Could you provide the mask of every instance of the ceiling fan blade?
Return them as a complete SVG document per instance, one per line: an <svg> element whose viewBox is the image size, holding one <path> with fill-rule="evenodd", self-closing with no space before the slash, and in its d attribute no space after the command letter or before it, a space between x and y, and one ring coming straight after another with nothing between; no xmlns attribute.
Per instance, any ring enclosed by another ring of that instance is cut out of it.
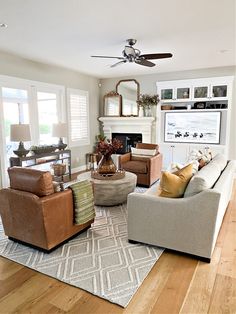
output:
<svg viewBox="0 0 236 314"><path fill-rule="evenodd" d="M156 65L154 63L149 61L145 59L138 59L134 61L136 62L134 63L138 63L137 64L149 67L153 67Z"/></svg>
<svg viewBox="0 0 236 314"><path fill-rule="evenodd" d="M128 61L126 60L122 60L124 61L120 61L110 66L111 68L112 66L112 68L122 64L122 63L126 63Z"/></svg>
<svg viewBox="0 0 236 314"><path fill-rule="evenodd" d="M173 56L171 53L155 53L153 54L143 54L139 56L140 58L151 59L156 59L169 58Z"/></svg>
<svg viewBox="0 0 236 314"><path fill-rule="evenodd" d="M113 58L123 60L123 57L119 57L107 56L101 56L93 55L90 57L103 58Z"/></svg>

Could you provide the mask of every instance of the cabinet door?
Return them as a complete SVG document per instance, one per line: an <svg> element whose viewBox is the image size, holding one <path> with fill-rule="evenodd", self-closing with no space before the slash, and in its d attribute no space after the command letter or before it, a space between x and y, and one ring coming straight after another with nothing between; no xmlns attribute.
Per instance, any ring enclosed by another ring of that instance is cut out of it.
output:
<svg viewBox="0 0 236 314"><path fill-rule="evenodd" d="M162 166L163 170L167 170L172 162L173 149L172 146L174 145L160 145L160 149L159 150L161 154L162 152L163 158L163 164Z"/></svg>
<svg viewBox="0 0 236 314"><path fill-rule="evenodd" d="M166 89L161 89L161 96L160 94L161 100L166 101L175 99L174 98L174 92L173 88L164 88Z"/></svg>
<svg viewBox="0 0 236 314"><path fill-rule="evenodd" d="M169 169L171 164L172 163L176 163L185 164L186 162L187 155L188 151L188 146L186 145L176 145L172 144L170 145L160 145L160 151L163 155L163 168L165 169Z"/></svg>
<svg viewBox="0 0 236 314"><path fill-rule="evenodd" d="M189 100L191 97L190 93L191 89L190 87L177 87L176 90L176 100Z"/></svg>
<svg viewBox="0 0 236 314"><path fill-rule="evenodd" d="M227 99L227 85L225 84L218 84L216 85L211 85L211 93L210 95L211 99L223 100Z"/></svg>
<svg viewBox="0 0 236 314"><path fill-rule="evenodd" d="M210 90L209 86L194 86L193 89L193 99L196 100L206 100L208 99L210 95L209 94L209 90Z"/></svg>

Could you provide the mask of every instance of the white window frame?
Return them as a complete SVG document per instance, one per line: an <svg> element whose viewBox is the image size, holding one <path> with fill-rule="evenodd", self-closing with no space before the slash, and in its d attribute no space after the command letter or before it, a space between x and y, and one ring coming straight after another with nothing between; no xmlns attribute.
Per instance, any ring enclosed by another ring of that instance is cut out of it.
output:
<svg viewBox="0 0 236 314"><path fill-rule="evenodd" d="M68 123L68 127L69 137L68 135L69 145L70 147L74 147L90 145L90 120L89 101L89 92L84 90L67 88L67 110L68 118L67 116ZM71 136L71 120L72 122L71 115L71 111L70 96L73 95L84 96L86 97L87 115L87 138L74 141L72 141Z"/></svg>
<svg viewBox="0 0 236 314"><path fill-rule="evenodd" d="M46 83L13 77L8 76L0 75L0 121L3 121L3 105L1 91L1 87L6 87L18 89L23 89L27 91L28 95L29 115L31 134L31 140L35 145L39 144L39 134L38 117L38 113L37 92L49 92L56 93L57 99L58 119L63 122L66 121L65 95L65 87L60 85ZM0 123L0 165L1 171L0 182L0 186L8 186L8 180L5 176L5 171L7 164L6 153L4 127L2 123Z"/></svg>

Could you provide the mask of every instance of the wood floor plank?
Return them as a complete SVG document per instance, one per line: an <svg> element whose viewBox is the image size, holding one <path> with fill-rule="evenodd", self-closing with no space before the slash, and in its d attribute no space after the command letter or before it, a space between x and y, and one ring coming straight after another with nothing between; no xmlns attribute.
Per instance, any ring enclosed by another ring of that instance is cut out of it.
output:
<svg viewBox="0 0 236 314"><path fill-rule="evenodd" d="M236 279L234 278L229 277L221 275L217 275L216 278L215 284L212 297L211 302L208 313L211 314L216 314L220 313L229 314L235 314L236 312Z"/></svg>
<svg viewBox="0 0 236 314"><path fill-rule="evenodd" d="M203 262L199 262L194 276L191 284L187 293L180 312L182 314L187 314L191 313L198 314L207 313L211 300L211 296L213 289L217 272L218 264L220 259L221 253L221 248L216 247L210 264Z"/></svg>
<svg viewBox="0 0 236 314"><path fill-rule="evenodd" d="M19 271L19 270L24 268L24 266L13 262L5 258L1 257L0 258L0 280L4 280L10 277Z"/></svg>
<svg viewBox="0 0 236 314"><path fill-rule="evenodd" d="M25 282L37 274L35 273L37 272L31 271L25 267L6 279L0 281L0 298L4 298L3 297L8 295L8 293L12 293L15 290L22 286Z"/></svg>
<svg viewBox="0 0 236 314"><path fill-rule="evenodd" d="M35 275L23 283L21 286L9 293L0 300L0 311L11 312L19 310L23 306L27 303L31 302L41 294L42 294L51 287L53 279L47 276L36 273Z"/></svg>
<svg viewBox="0 0 236 314"><path fill-rule="evenodd" d="M221 259L219 264L218 271L219 274L231 277L236 279L236 201L235 203L234 201L230 203L229 210L230 216L229 220L227 224L227 228L224 240L222 247Z"/></svg>
<svg viewBox="0 0 236 314"><path fill-rule="evenodd" d="M159 314L157 313L166 314L170 314L179 313L184 299L193 276L199 261L190 257L180 255L173 271L170 275L164 288L162 292L156 302L151 312L153 314Z"/></svg>
<svg viewBox="0 0 236 314"><path fill-rule="evenodd" d="M46 313L47 311L51 312L53 308L54 309L55 309L57 314L57 312L65 312L64 310L50 303L51 298L52 299L64 289L64 284L61 282L57 280L52 280L51 284L48 289L47 289L42 292L42 291L38 289L34 292L36 292L35 297L30 299L28 302L21 304L21 306L17 308L17 313L21 314L30 313Z"/></svg>
<svg viewBox="0 0 236 314"><path fill-rule="evenodd" d="M150 312L155 304L157 299L161 293L170 275L173 271L176 263L178 260L178 256L169 252L163 254L154 266L147 278L144 281L127 307L124 311L124 314L132 314L130 313L143 314L150 313Z"/></svg>
<svg viewBox="0 0 236 314"><path fill-rule="evenodd" d="M55 297L51 298L50 303L51 304L61 309L66 312L70 310L83 295L84 293L84 291L80 289L76 288L72 286L66 285L62 290L55 295Z"/></svg>

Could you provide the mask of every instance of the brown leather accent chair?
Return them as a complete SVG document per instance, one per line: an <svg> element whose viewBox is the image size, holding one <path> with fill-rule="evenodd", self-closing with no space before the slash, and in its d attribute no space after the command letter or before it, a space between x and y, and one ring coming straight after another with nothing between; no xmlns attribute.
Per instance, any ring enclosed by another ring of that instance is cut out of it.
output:
<svg viewBox="0 0 236 314"><path fill-rule="evenodd" d="M78 233L90 227L94 220L91 220L84 224L78 225L73 225L73 218L74 216L72 191L70 189L60 192L54 193L52 178L50 172L18 167L8 168L10 180L10 188L5 188L0 191L0 212L5 233L10 239L18 241L49 251L61 244Z"/></svg>
<svg viewBox="0 0 236 314"><path fill-rule="evenodd" d="M141 143L137 143L136 148L141 149L156 149L157 153L153 156L133 156L132 153L127 153L119 157L120 168L133 173L137 174L137 184L139 185L150 186L159 179L161 175L162 163L162 155L158 151L158 145L154 144Z"/></svg>

